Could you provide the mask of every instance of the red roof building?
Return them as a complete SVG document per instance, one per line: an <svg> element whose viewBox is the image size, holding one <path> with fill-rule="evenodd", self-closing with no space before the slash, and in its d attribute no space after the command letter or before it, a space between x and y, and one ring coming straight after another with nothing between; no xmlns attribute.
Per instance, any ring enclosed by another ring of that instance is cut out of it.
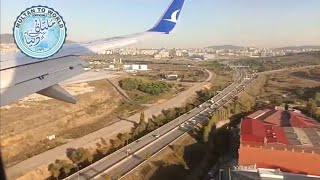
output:
<svg viewBox="0 0 320 180"><path fill-rule="evenodd" d="M239 165L249 165L256 164L258 168L270 168L275 169L279 168L281 171L294 173L316 175L320 175L320 125L312 119L300 113L288 111L266 109L255 112L243 119L241 123L241 133L239 153Z"/></svg>

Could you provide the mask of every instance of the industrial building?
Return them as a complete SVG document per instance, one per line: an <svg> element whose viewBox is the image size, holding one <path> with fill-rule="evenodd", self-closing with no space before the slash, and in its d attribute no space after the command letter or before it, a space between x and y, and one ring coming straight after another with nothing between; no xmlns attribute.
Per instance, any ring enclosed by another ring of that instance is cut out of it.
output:
<svg viewBox="0 0 320 180"><path fill-rule="evenodd" d="M266 109L257 111L242 119L241 123L239 155L238 165L255 165L259 168L276 169L282 172L297 174L314 175L320 176L320 124L314 120L298 112L273 109Z"/></svg>
<svg viewBox="0 0 320 180"><path fill-rule="evenodd" d="M144 64L133 64L129 65L125 64L124 66L123 64L123 70L128 71L143 71L150 70L149 68L148 70L148 65Z"/></svg>

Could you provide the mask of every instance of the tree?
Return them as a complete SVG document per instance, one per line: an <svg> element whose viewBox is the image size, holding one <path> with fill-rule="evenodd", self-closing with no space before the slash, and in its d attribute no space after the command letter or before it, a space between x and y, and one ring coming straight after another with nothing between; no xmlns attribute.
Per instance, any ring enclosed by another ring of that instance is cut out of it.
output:
<svg viewBox="0 0 320 180"><path fill-rule="evenodd" d="M152 118L148 118L147 128L148 132L149 132L153 131L156 127L156 124Z"/></svg>
<svg viewBox="0 0 320 180"><path fill-rule="evenodd" d="M317 104L320 105L320 92L316 92L315 97L316 98L314 98Z"/></svg>
<svg viewBox="0 0 320 180"><path fill-rule="evenodd" d="M288 111L289 110L289 106L286 102L285 106L285 110Z"/></svg>
<svg viewBox="0 0 320 180"><path fill-rule="evenodd" d="M278 106L282 104L283 102L283 100L281 96L272 96L270 100L270 102L274 105Z"/></svg>
<svg viewBox="0 0 320 180"><path fill-rule="evenodd" d="M70 161L65 160L61 160L60 163L62 167L62 169L67 177L69 174L72 170L72 169L76 168L76 165L72 163L68 162Z"/></svg>
<svg viewBox="0 0 320 180"><path fill-rule="evenodd" d="M240 113L240 104L238 96L237 95L234 99L233 107L235 115L236 114Z"/></svg>
<svg viewBox="0 0 320 180"><path fill-rule="evenodd" d="M174 109L176 113L176 117L178 117L185 113L186 112L186 108L184 107L178 107L174 108Z"/></svg>
<svg viewBox="0 0 320 180"><path fill-rule="evenodd" d="M105 145L105 146L109 144L107 142L104 138L100 137L100 139L103 145Z"/></svg>
<svg viewBox="0 0 320 180"><path fill-rule="evenodd" d="M140 117L140 121L145 121L145 117L144 112L141 112Z"/></svg>
<svg viewBox="0 0 320 180"><path fill-rule="evenodd" d="M304 89L300 88L296 89L296 95L298 95L300 97L304 95Z"/></svg>
<svg viewBox="0 0 320 180"><path fill-rule="evenodd" d="M317 111L317 107L316 102L312 99L310 97L309 101L308 101L306 106L309 113L312 118L314 116Z"/></svg>
<svg viewBox="0 0 320 180"><path fill-rule="evenodd" d="M195 105L191 104L188 103L185 107L185 111L187 112L193 109L195 107L193 106Z"/></svg>
<svg viewBox="0 0 320 180"><path fill-rule="evenodd" d="M204 125L203 134L203 139L206 143L208 141L209 137L209 135L211 131L212 126L210 122L205 126Z"/></svg>
<svg viewBox="0 0 320 180"><path fill-rule="evenodd" d="M85 161L92 163L93 157L93 156L89 150L84 148L79 148L72 152L72 153L70 157L70 159L71 161L79 166L82 163L87 162Z"/></svg>
<svg viewBox="0 0 320 180"><path fill-rule="evenodd" d="M176 111L175 110L170 108L171 109L163 110L162 109L162 113L165 117L165 121L167 122L173 120L176 116Z"/></svg>
<svg viewBox="0 0 320 180"><path fill-rule="evenodd" d="M48 171L50 171L52 177L56 178L57 179L59 178L62 166L60 163L60 160L57 159L55 162L56 163L52 163L48 165Z"/></svg>
<svg viewBox="0 0 320 180"><path fill-rule="evenodd" d="M133 136L137 136L141 133L142 133L146 130L147 126L146 122L145 121L145 117L143 111L140 115L140 120L138 124L134 129L133 132Z"/></svg>

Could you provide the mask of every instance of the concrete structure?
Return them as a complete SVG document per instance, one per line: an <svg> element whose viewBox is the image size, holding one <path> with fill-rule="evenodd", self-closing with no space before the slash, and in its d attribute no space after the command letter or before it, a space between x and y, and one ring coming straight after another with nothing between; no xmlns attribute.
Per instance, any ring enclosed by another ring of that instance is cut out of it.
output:
<svg viewBox="0 0 320 180"><path fill-rule="evenodd" d="M270 109L266 109L264 110L256 111L243 119L241 123L241 133L239 153L239 165L245 165L256 164L258 168L264 168L279 169L284 172L303 174L320 175L320 124L305 115L293 111L289 111Z"/></svg>

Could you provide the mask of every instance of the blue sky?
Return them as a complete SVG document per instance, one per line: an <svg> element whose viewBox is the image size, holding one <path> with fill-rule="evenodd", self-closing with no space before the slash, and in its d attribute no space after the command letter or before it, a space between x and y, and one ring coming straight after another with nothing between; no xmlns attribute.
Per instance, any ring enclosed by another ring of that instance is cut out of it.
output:
<svg viewBox="0 0 320 180"><path fill-rule="evenodd" d="M139 47L145 46L152 47L203 47L211 45L221 45L228 44L248 46L267 47L276 47L292 45L320 45L320 0L187 0L181 13L180 19L173 34L159 38L153 39L135 45ZM78 41L83 41L122 35L144 31L152 27L158 20L172 0L1 0L1 33L10 33L17 15L25 9L34 5L46 5L58 11L63 17L66 23L68 30L68 39Z"/></svg>

